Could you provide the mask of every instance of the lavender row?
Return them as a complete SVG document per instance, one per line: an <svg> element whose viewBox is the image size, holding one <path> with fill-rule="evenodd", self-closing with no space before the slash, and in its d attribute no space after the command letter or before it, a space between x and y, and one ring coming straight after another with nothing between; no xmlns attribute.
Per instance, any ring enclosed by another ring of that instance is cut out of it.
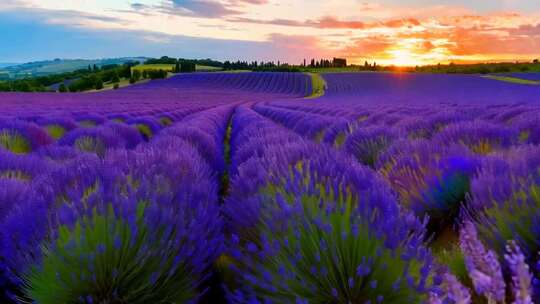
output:
<svg viewBox="0 0 540 304"><path fill-rule="evenodd" d="M486 105L495 104L537 103L540 92L540 86L528 85L504 82L475 75L421 74L400 73L333 73L323 74L327 87L326 95L323 99L336 103L347 102L353 102L365 104L455 104L467 105L476 104Z"/></svg>
<svg viewBox="0 0 540 304"><path fill-rule="evenodd" d="M310 77L301 73L283 73L261 72L255 72L251 73L201 73L175 76L166 81L154 82L131 87L126 91L135 91L172 88L179 90L186 89L190 91L200 89L225 90L239 90L245 92L274 94L276 97L286 95L294 97L302 97L310 95L312 90L311 81Z"/></svg>
<svg viewBox="0 0 540 304"><path fill-rule="evenodd" d="M112 146L100 153L85 153L70 147L53 145L25 155L3 152L0 156L0 203L2 207L0 215L0 283L10 300L32 300L42 303L87 303L107 301L126 301L132 303L175 301L195 301L203 294L211 266L224 250L222 222L218 205L219 175L222 168L223 136L233 107L213 108L203 114L192 116L153 137L150 142L140 144L132 150ZM208 136L192 136L197 132Z"/></svg>
<svg viewBox="0 0 540 304"><path fill-rule="evenodd" d="M433 283L444 271L435 266L429 252L423 245L423 224L409 213L400 209L388 186L369 169L359 165L351 159L324 146L318 146L279 126L246 107L238 107L233 118L232 159L231 192L225 203L224 212L227 222L229 256L227 265L234 277L229 287L228 298L230 303L256 303L272 302L281 303L356 302L361 301L384 302L416 302L427 298L428 294L439 290L438 283Z"/></svg>

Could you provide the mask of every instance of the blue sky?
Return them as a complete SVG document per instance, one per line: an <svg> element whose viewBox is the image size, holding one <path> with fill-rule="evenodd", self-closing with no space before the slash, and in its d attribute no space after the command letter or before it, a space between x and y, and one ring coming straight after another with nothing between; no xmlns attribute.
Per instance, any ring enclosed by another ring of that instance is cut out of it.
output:
<svg viewBox="0 0 540 304"><path fill-rule="evenodd" d="M0 50L0 62L20 62L56 58L95 58L129 56L168 56L224 59L273 60L300 62L303 58L343 56L356 63L374 59L382 63L403 65L453 61L528 60L537 56L540 49L540 4L535 0L448 1L410 0L381 0L377 1L339 0L139 0L88 1L80 0L63 1L51 0L1 0L0 5L0 27L3 33Z"/></svg>
<svg viewBox="0 0 540 304"><path fill-rule="evenodd" d="M19 16L4 12L0 12L0 28L7 29L2 36L2 46L0 50L0 62L21 62L41 60L56 58L90 58L123 57L134 55L155 56L170 55L189 58L194 57L206 58L229 57L241 52L249 56L256 57L257 52L268 46L261 42L237 41L203 38L152 33L144 31L131 31L99 29L87 29L61 25L42 23L29 16ZM151 35L155 38L155 42L141 37ZM168 43L162 43L164 39Z"/></svg>

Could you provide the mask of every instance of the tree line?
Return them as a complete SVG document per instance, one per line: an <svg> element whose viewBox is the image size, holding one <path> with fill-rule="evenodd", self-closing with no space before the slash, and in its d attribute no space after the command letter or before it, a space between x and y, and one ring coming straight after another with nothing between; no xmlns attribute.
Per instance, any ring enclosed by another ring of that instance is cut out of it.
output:
<svg viewBox="0 0 540 304"><path fill-rule="evenodd" d="M162 79L167 77L168 71L157 69L140 70L131 68L140 64L140 62L129 62L121 65L113 64L100 66L94 65L90 65L86 68L77 70L72 72L55 74L51 75L14 80L0 81L0 91L9 92L9 91L20 92L44 92L57 91L62 93L67 92L79 92L91 90L102 90L107 83L112 85L114 89L119 88L122 78L132 84L144 79ZM197 63L206 65L211 64L215 66L216 62L209 59L197 60L180 59L170 58L166 56L158 59L149 59L144 64L174 64L173 73L182 73L195 72Z"/></svg>

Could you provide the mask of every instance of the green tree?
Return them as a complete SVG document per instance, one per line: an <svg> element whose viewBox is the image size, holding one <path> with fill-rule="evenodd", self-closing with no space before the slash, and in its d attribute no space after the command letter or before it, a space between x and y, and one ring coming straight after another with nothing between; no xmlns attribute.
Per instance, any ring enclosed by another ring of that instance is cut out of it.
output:
<svg viewBox="0 0 540 304"><path fill-rule="evenodd" d="M167 77L167 71L161 70L149 70L148 73L149 78L153 80L154 79L162 79Z"/></svg>
<svg viewBox="0 0 540 304"><path fill-rule="evenodd" d="M120 82L120 79L117 72L116 73L116 70L112 76L111 81L112 83L116 83Z"/></svg>
<svg viewBox="0 0 540 304"><path fill-rule="evenodd" d="M103 80L102 82L101 78L97 78L95 84L95 89L98 90L104 89L103 88Z"/></svg>
<svg viewBox="0 0 540 304"><path fill-rule="evenodd" d="M195 72L196 70L196 64L192 62L186 61L185 61L181 63L181 67L180 72L185 73Z"/></svg>
<svg viewBox="0 0 540 304"><path fill-rule="evenodd" d="M65 84L63 83L61 84L60 84L59 88L59 92L63 93L67 92L67 88Z"/></svg>
<svg viewBox="0 0 540 304"><path fill-rule="evenodd" d="M132 78L135 79L135 83L136 82L140 80L142 75L141 74L140 70L136 69L135 69L132 74Z"/></svg>

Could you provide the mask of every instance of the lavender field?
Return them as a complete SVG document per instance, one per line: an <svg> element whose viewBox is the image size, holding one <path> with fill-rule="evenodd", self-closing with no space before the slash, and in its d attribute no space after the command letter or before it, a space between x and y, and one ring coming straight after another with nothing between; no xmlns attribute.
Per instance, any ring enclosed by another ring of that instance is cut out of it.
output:
<svg viewBox="0 0 540 304"><path fill-rule="evenodd" d="M540 86L509 83L473 75L370 73L323 73L327 92L320 98L307 98L313 91L311 76L301 73L252 72L248 73L191 73L99 93L0 93L0 303L462 303L540 303Z"/></svg>

